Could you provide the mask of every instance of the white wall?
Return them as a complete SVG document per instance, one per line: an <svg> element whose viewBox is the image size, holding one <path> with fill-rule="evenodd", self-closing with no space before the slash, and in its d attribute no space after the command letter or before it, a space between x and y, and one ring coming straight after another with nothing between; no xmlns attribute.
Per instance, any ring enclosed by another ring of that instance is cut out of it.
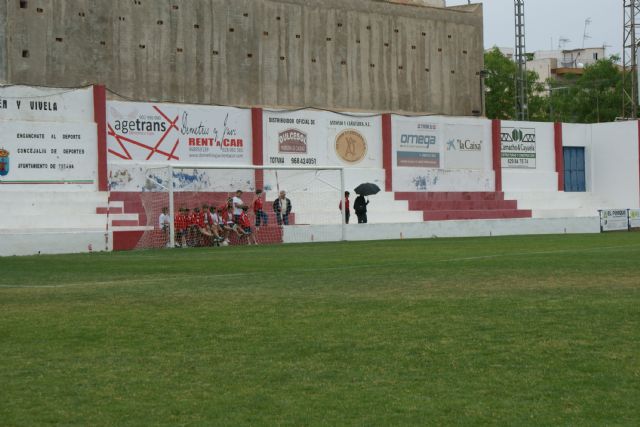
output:
<svg viewBox="0 0 640 427"><path fill-rule="evenodd" d="M613 203L612 208L640 208L640 188L638 140L638 122L634 121L597 124L592 125L592 153L591 166L593 170L592 181L592 192Z"/></svg>
<svg viewBox="0 0 640 427"><path fill-rule="evenodd" d="M516 192L523 191L557 191L557 175L555 163L554 124L550 123L502 121L502 180L503 190ZM505 145L519 144L519 142L504 141L506 133L510 135L514 129L523 131L524 136L535 137L535 159L525 164L509 164L507 154L510 150L505 149Z"/></svg>
<svg viewBox="0 0 640 427"><path fill-rule="evenodd" d="M375 224L351 224L346 226L346 240L352 241L365 240L375 240L447 237L469 237L541 234L600 233L600 222L598 217L586 217L584 218L555 218L521 219L477 220L453 221L431 221L419 223ZM341 225L319 225L317 226L294 226L284 227L284 233L283 238L285 243L297 243L342 240Z"/></svg>

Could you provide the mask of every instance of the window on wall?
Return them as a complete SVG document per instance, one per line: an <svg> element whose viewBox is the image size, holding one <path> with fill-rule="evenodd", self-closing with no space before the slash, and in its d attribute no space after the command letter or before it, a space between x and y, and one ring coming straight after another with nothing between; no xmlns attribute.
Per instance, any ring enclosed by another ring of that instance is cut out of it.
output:
<svg viewBox="0 0 640 427"><path fill-rule="evenodd" d="M594 60L598 60L598 53L596 52L594 53L593 54L593 58Z"/></svg>

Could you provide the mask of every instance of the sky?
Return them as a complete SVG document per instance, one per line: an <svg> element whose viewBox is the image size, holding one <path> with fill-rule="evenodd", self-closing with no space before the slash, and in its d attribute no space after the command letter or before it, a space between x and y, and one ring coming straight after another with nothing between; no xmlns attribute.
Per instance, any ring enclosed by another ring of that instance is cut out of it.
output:
<svg viewBox="0 0 640 427"><path fill-rule="evenodd" d="M623 0L525 0L525 23L526 51L558 49L560 38L570 39L564 44L565 49L583 48L583 38L585 27L585 20L590 19L590 23L587 28L587 35L591 37L585 40L584 47L600 47L607 44L606 55L618 54L621 56L623 48ZM484 14L484 39L485 49L496 45L502 47L515 47L514 26L514 0L471 0L472 3L482 2ZM467 4L468 0L446 0L447 6Z"/></svg>

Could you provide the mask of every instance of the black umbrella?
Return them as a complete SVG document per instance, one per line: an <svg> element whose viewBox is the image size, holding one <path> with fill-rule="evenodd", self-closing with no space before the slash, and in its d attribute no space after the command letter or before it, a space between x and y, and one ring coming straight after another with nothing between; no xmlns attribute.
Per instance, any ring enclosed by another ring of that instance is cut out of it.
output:
<svg viewBox="0 0 640 427"><path fill-rule="evenodd" d="M372 183L364 183L357 186L354 190L356 194L359 194L365 196L373 195L379 192L381 190L380 189L376 184Z"/></svg>

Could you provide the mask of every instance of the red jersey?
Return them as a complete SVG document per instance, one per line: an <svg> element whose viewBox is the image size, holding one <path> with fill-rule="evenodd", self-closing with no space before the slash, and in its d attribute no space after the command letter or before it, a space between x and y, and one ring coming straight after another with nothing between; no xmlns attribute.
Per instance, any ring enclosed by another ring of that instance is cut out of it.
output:
<svg viewBox="0 0 640 427"><path fill-rule="evenodd" d="M205 217L206 213L204 212L200 212L196 214L195 215L195 225L196 225L200 228L204 228L205 226Z"/></svg>
<svg viewBox="0 0 640 427"><path fill-rule="evenodd" d="M253 210L256 214L259 210L260 212L263 208L263 201L260 197L256 199L255 200L253 204Z"/></svg>
<svg viewBox="0 0 640 427"><path fill-rule="evenodd" d="M198 214L197 214L193 212L189 213L187 220L189 226L196 225L197 225L197 220Z"/></svg>
<svg viewBox="0 0 640 427"><path fill-rule="evenodd" d="M244 228L250 228L251 224L251 223L247 214L243 211L240 215L239 220L239 225Z"/></svg>
<svg viewBox="0 0 640 427"><path fill-rule="evenodd" d="M350 202L348 198L346 198L345 201L346 211L349 212L350 212ZM339 209L342 210L342 199L339 204Z"/></svg>
<svg viewBox="0 0 640 427"><path fill-rule="evenodd" d="M175 217L174 221L174 225L176 229L181 230L187 227L187 220L186 216L182 213L178 213Z"/></svg>

